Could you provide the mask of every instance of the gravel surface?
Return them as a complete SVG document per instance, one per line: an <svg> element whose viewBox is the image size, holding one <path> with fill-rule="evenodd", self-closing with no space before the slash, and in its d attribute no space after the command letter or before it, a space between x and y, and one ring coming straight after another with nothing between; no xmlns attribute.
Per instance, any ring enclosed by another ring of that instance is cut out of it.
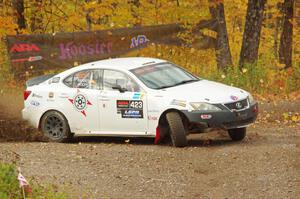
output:
<svg viewBox="0 0 300 199"><path fill-rule="evenodd" d="M292 115L297 115L300 111L300 101L294 102L283 101L279 103L267 103L261 104L261 112L259 121L248 129L247 137L241 142L231 142L226 132L220 131L205 134L189 136L189 146L184 148L176 148L166 145L154 145L152 139L100 138L85 138L77 139L72 143L62 144L46 142L31 128L24 123L17 119L22 105L15 105L7 104L0 109L0 149L0 162L14 162L21 167L24 176L43 185L54 185L56 189L67 192L73 198L210 198L214 199L237 198L264 198L281 199L292 198L296 199L300 198L300 127L299 123L282 120L282 114L288 112Z"/></svg>
<svg viewBox="0 0 300 199"><path fill-rule="evenodd" d="M249 128L248 136L242 143L231 142L223 132L218 132L202 135L194 135L189 138L189 147L183 148L175 148L168 146L153 145L152 140L139 139L129 140L121 139L87 138L74 143L65 144L33 142L17 143L0 143L0 161L14 161L21 166L24 175L43 184L54 184L60 189L66 190L75 198L212 198L299 198L300 194L300 127L284 127L264 124Z"/></svg>

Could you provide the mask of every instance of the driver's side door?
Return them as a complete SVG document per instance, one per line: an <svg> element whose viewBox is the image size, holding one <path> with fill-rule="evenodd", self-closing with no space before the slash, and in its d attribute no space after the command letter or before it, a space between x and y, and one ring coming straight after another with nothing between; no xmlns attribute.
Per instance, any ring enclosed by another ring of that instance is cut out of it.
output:
<svg viewBox="0 0 300 199"><path fill-rule="evenodd" d="M114 70L104 70L103 75L103 89L100 93L100 108L100 129L103 134L138 135L147 135L148 122L147 115L147 99L146 95L137 84L134 80L133 80L126 74L122 72Z"/></svg>

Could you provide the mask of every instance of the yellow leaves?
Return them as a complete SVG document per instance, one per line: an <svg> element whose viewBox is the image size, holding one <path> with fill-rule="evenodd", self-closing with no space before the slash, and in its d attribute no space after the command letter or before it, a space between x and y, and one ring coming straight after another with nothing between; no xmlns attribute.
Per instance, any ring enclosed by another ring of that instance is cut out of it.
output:
<svg viewBox="0 0 300 199"><path fill-rule="evenodd" d="M206 28L204 29L201 30L201 31L204 35L209 36L216 39L217 37L217 32L212 30L210 30Z"/></svg>
<svg viewBox="0 0 300 199"><path fill-rule="evenodd" d="M249 70L247 68L242 68L242 73L245 73Z"/></svg>
<svg viewBox="0 0 300 199"><path fill-rule="evenodd" d="M1 23L0 30L0 41L4 36L9 35L14 35L16 34L17 24L14 22L13 17L7 16L0 16L0 25Z"/></svg>
<svg viewBox="0 0 300 199"><path fill-rule="evenodd" d="M300 122L300 114L298 114L300 113L286 112L282 114L283 119L285 122L289 122L296 123Z"/></svg>

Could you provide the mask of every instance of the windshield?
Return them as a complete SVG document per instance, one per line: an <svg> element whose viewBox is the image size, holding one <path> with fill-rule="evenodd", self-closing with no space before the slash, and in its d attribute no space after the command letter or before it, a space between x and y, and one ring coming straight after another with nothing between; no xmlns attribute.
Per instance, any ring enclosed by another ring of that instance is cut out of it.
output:
<svg viewBox="0 0 300 199"><path fill-rule="evenodd" d="M171 63L159 63L161 64L150 65L138 68L131 70L131 72L135 75L148 87L154 89L160 89L172 87L179 85L197 81L200 79L196 77L184 70Z"/></svg>

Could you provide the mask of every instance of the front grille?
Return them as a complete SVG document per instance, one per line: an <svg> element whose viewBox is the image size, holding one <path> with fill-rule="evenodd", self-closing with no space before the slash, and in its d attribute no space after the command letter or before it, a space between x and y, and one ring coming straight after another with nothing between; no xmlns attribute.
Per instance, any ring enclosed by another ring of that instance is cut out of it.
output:
<svg viewBox="0 0 300 199"><path fill-rule="evenodd" d="M246 99L243 100L231 103L224 104L227 108L231 110L231 111L235 110L239 111L237 110L242 110L248 107L248 100Z"/></svg>
<svg viewBox="0 0 300 199"><path fill-rule="evenodd" d="M223 125L228 128L231 127L240 126L247 125L253 122L254 122L255 118L256 117L251 117L243 120L235 121L228 122L224 122Z"/></svg>

